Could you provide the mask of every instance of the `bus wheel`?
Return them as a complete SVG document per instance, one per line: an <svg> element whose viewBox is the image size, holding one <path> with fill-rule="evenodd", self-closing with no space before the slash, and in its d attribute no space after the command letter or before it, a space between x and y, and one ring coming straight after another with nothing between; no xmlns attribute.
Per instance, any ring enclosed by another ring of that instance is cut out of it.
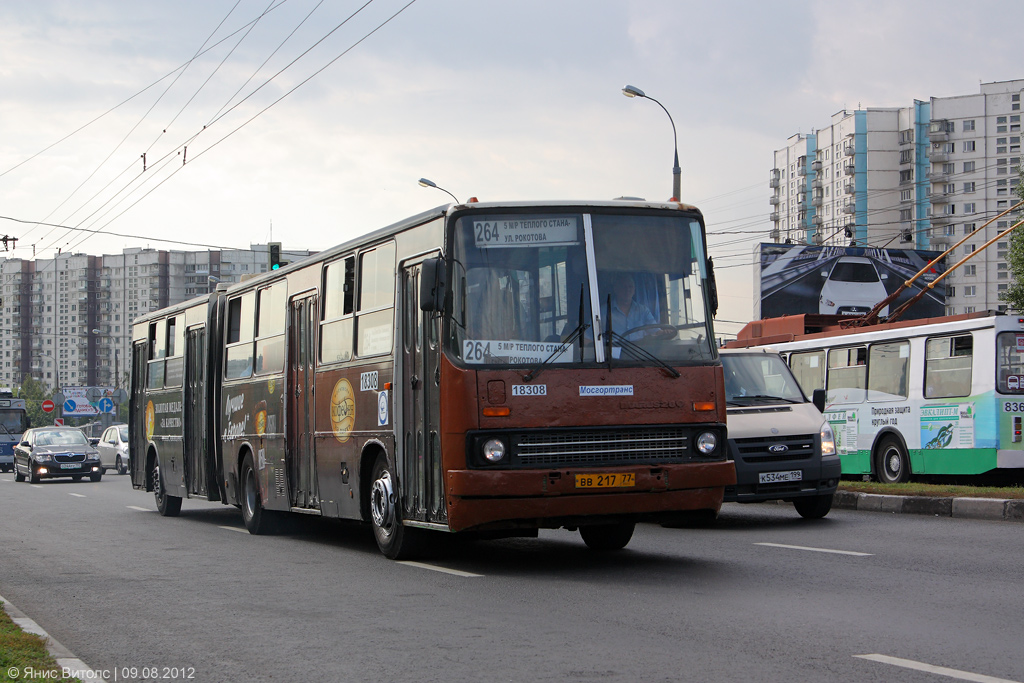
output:
<svg viewBox="0 0 1024 683"><path fill-rule="evenodd" d="M176 496L172 496L166 493L160 470L159 459L156 457L150 474L155 500L158 511L162 516L173 517L178 516L181 508L182 499Z"/></svg>
<svg viewBox="0 0 1024 683"><path fill-rule="evenodd" d="M795 509L801 517L808 519L819 519L825 517L830 510L833 503L833 494L828 495L808 496L795 498L793 502Z"/></svg>
<svg viewBox="0 0 1024 683"><path fill-rule="evenodd" d="M623 548L629 543L635 528L635 522L628 522L624 523L581 526L579 530L582 538L586 545L592 550L603 552L615 551Z"/></svg>
<svg viewBox="0 0 1024 683"><path fill-rule="evenodd" d="M246 455L241 469L242 495L241 509L244 524L250 533L254 535L261 535L273 533L276 529L275 513L264 509L258 480L253 463L251 455Z"/></svg>
<svg viewBox="0 0 1024 683"><path fill-rule="evenodd" d="M908 455L899 440L891 435L882 439L878 451L878 459L876 465L876 474L880 483L899 483L908 481L910 476L910 465Z"/></svg>
<svg viewBox="0 0 1024 683"><path fill-rule="evenodd" d="M420 550L422 543L422 535L420 530L408 528L402 524L399 511L396 507L397 497L394 488L394 481L387 467L387 460L385 454L379 453L372 468L370 496L370 508L373 531L378 547L385 556L392 560L408 559Z"/></svg>

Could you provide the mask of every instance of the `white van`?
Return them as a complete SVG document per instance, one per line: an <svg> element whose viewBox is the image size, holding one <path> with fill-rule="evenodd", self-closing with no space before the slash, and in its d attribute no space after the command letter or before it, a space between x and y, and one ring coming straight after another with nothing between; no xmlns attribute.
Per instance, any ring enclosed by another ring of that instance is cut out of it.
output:
<svg viewBox="0 0 1024 683"><path fill-rule="evenodd" d="M807 399L785 361L778 353L762 347L754 349L720 349L725 377L729 449L736 468L737 484L725 489L725 501L745 503L779 499L793 503L798 513L804 518L822 518L829 512L840 477L841 468L831 428L822 415L825 397L823 390L816 391L813 404Z"/></svg>

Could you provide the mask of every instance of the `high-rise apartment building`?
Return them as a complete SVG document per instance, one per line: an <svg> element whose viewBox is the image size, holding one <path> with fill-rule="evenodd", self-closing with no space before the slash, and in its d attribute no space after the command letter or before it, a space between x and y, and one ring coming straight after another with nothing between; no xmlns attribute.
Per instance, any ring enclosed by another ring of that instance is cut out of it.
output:
<svg viewBox="0 0 1024 683"><path fill-rule="evenodd" d="M778 242L944 250L966 235L972 235L947 261L951 265L1012 225L1012 216L1001 217L983 231L982 224L1014 204L1014 189L1019 182L1021 97L1024 92L1024 79L982 84L979 94L915 101L911 106L897 109L864 109L835 113L829 125L812 133L792 136L785 147L776 151L770 178L773 229L772 238ZM999 295L1008 288L1007 241L1001 241L950 276L948 280L947 313L1004 308Z"/></svg>
<svg viewBox="0 0 1024 683"><path fill-rule="evenodd" d="M50 259L0 259L0 386L18 385L29 373L53 389L63 386L123 386L128 367L131 322L139 315L207 293L219 283L237 282L246 276L267 271L268 265L268 245L251 245L250 250L174 251L132 248L115 255L62 254ZM293 262L316 252L308 251L285 251L282 257Z"/></svg>

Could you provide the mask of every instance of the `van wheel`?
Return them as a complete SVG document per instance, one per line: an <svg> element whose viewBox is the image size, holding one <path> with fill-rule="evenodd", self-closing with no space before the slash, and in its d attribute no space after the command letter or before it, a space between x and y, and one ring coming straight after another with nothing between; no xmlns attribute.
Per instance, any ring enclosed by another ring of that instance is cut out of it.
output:
<svg viewBox="0 0 1024 683"><path fill-rule="evenodd" d="M173 517L178 516L181 508L182 499L180 497L168 495L165 489L160 470L159 462L159 458L155 458L150 474L156 504L158 511L162 516Z"/></svg>
<svg viewBox="0 0 1024 683"><path fill-rule="evenodd" d="M264 509L258 478L256 474L251 455L246 455L241 469L242 497L241 508L244 525L252 535L262 535L274 533L277 529L277 513Z"/></svg>
<svg viewBox="0 0 1024 683"><path fill-rule="evenodd" d="M880 483L900 483L908 481L910 477L910 464L908 454L898 439L892 435L883 438L879 446L876 467L876 475Z"/></svg>
<svg viewBox="0 0 1024 683"><path fill-rule="evenodd" d="M793 503L796 510L804 519L819 519L825 517L830 510L832 505L834 496L831 494L826 495L808 496L793 499Z"/></svg>
<svg viewBox="0 0 1024 683"><path fill-rule="evenodd" d="M582 538L586 545L592 550L603 552L617 551L625 547L631 539L635 528L635 522L626 522L624 523L580 526L579 530Z"/></svg>
<svg viewBox="0 0 1024 683"><path fill-rule="evenodd" d="M395 485L395 481L387 467L387 459L385 453L379 453L374 463L371 476L370 501L371 522L376 541L381 552L390 559L397 560L408 559L421 551L424 544L423 531L418 529L412 529L402 524Z"/></svg>

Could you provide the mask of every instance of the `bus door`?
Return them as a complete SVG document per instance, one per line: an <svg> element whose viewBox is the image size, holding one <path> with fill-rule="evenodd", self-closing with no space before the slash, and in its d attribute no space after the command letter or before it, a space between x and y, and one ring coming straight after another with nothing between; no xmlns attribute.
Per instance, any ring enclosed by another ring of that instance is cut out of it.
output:
<svg viewBox="0 0 1024 683"><path fill-rule="evenodd" d="M396 423L396 436L402 443L402 462L398 465L403 495L404 516L409 519L443 523L447 521L444 498L439 437L440 317L438 313L422 311L419 306L420 263L403 265L402 282L403 328L400 354L402 365L401 379L405 386L399 394L402 405L402 421Z"/></svg>
<svg viewBox="0 0 1024 683"><path fill-rule="evenodd" d="M200 326L186 330L185 364L184 437L184 447L183 462L185 483L189 493L206 495L208 491L207 471L205 467L207 451L204 439L206 416L205 386L207 381L205 370L206 366L206 328Z"/></svg>
<svg viewBox="0 0 1024 683"><path fill-rule="evenodd" d="M147 475L146 466L146 458L148 443L153 427L149 422L151 412L147 410L148 396L147 390L149 345L145 340L132 345L131 393L129 407L129 448L131 463L131 474L132 484L137 487L145 487Z"/></svg>
<svg viewBox="0 0 1024 683"><path fill-rule="evenodd" d="M313 394L315 349L318 314L318 297L314 294L292 297L289 308L288 342L289 358L287 373L288 407L286 425L286 455L289 481L290 503L292 507L320 509L318 492L315 450L314 399Z"/></svg>

